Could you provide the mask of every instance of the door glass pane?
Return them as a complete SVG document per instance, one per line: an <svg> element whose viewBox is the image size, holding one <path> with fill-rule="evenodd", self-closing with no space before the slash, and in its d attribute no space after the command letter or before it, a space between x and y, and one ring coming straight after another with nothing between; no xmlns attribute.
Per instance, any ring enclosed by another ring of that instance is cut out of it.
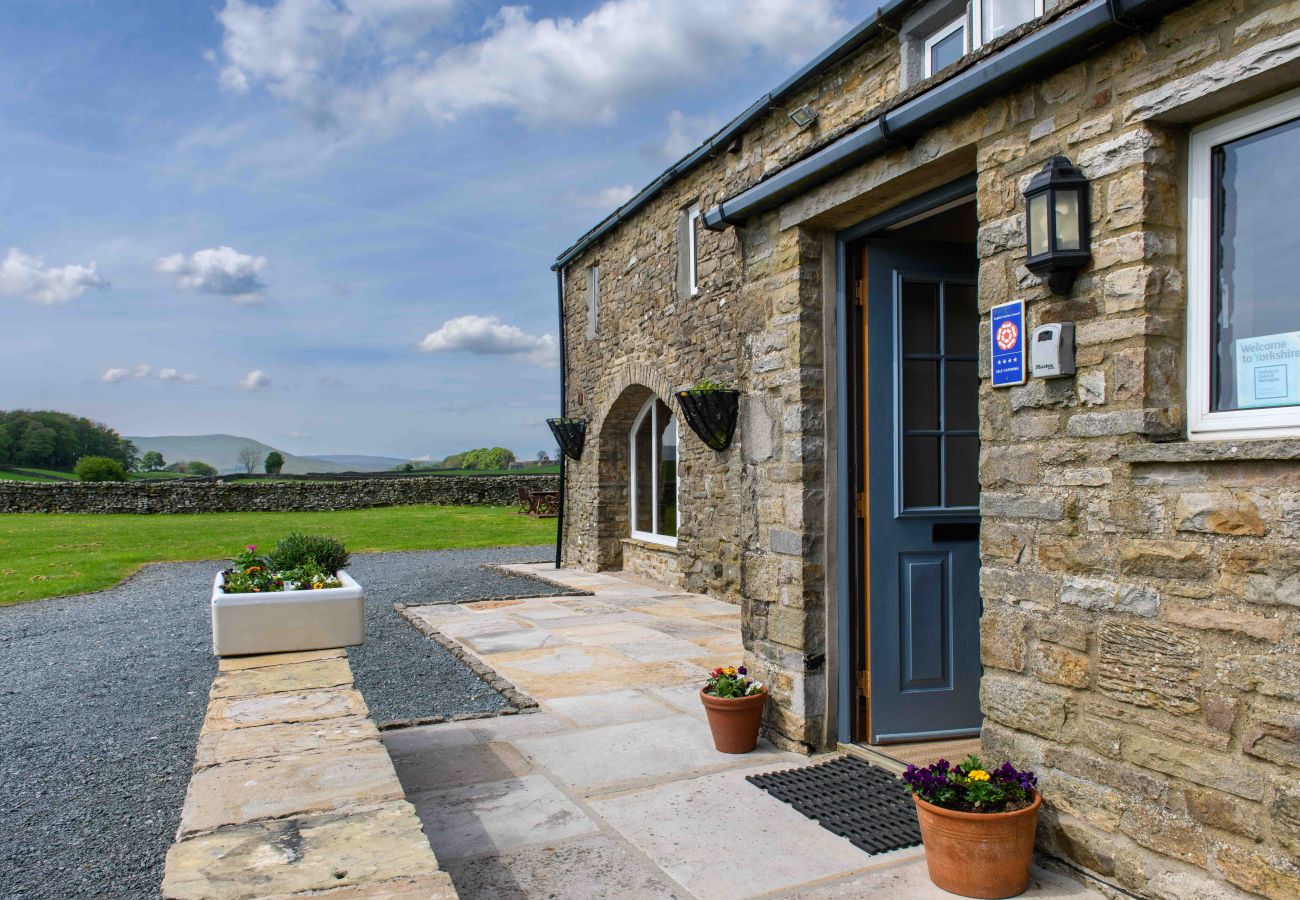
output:
<svg viewBox="0 0 1300 900"><path fill-rule="evenodd" d="M978 356L979 315L977 305L977 290L974 284L960 284L948 282L944 286L944 353L948 355L962 355L974 357Z"/></svg>
<svg viewBox="0 0 1300 900"><path fill-rule="evenodd" d="M666 405L657 400L657 410L660 422L665 424L662 432L658 491L659 513L659 534L671 537L677 535L677 420Z"/></svg>
<svg viewBox="0 0 1300 900"><path fill-rule="evenodd" d="M938 325L938 284L905 280L902 286L902 349L904 354L934 354L939 352Z"/></svg>
<svg viewBox="0 0 1300 900"><path fill-rule="evenodd" d="M1215 148L1212 193L1214 199L1213 346L1211 393L1214 411L1286 406L1300 404L1300 305L1295 288L1300 276L1300 169L1294 162L1300 158L1300 121L1293 121Z"/></svg>
<svg viewBox="0 0 1300 900"><path fill-rule="evenodd" d="M935 507L940 505L940 438L929 436L905 436L903 440L903 508Z"/></svg>
<svg viewBox="0 0 1300 900"><path fill-rule="evenodd" d="M1035 0L983 0L983 17L982 38L984 42L990 41L1035 17Z"/></svg>
<svg viewBox="0 0 1300 900"><path fill-rule="evenodd" d="M930 46L930 74L937 73L942 69L958 61L965 54L965 26L956 29Z"/></svg>
<svg viewBox="0 0 1300 900"><path fill-rule="evenodd" d="M633 438L634 459L631 488L635 497L635 517L633 525L634 530L648 533L653 531L653 513L654 503L653 480L654 463L653 456L653 415L647 412L636 429Z"/></svg>
<svg viewBox="0 0 1300 900"><path fill-rule="evenodd" d="M903 425L905 429L935 430L939 428L939 362L927 360L905 360L903 364L902 391L903 415Z"/></svg>
<svg viewBox="0 0 1300 900"><path fill-rule="evenodd" d="M978 476L979 438L973 435L950 435L945 438L945 451L944 468L946 477L945 484L945 507L978 507L980 490Z"/></svg>
<svg viewBox="0 0 1300 900"><path fill-rule="evenodd" d="M947 360L944 364L945 377L944 392L944 429L949 430L978 430L979 424L978 405L979 399L977 361Z"/></svg>

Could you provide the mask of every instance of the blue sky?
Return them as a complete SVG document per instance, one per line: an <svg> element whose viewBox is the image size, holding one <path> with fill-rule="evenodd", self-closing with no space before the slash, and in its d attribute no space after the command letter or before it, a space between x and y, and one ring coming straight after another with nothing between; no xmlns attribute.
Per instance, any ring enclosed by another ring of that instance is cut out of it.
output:
<svg viewBox="0 0 1300 900"><path fill-rule="evenodd" d="M0 408L53 408L90 416L129 434L236 433L295 452L351 452L436 458L464 448L498 443L529 455L554 444L543 421L558 407L554 257L619 202L875 7L841 0L597 0L514 7L469 0L31 0L6 5L0 43Z"/></svg>

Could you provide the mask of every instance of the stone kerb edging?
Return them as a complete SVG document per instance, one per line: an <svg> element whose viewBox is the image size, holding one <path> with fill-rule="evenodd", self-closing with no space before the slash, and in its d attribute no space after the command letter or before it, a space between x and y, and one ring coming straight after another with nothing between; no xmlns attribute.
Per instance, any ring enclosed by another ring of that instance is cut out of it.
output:
<svg viewBox="0 0 1300 900"><path fill-rule="evenodd" d="M223 660L212 688L176 840L167 856L161 895L168 900L238 900L324 896L449 899L458 897L448 875L441 871L413 807L407 802L391 761L360 694L355 689L345 650L326 650Z"/></svg>

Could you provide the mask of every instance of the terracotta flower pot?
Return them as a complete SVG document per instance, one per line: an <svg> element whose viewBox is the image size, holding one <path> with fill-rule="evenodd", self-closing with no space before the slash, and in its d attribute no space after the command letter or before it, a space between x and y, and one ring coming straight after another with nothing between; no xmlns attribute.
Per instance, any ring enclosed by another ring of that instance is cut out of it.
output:
<svg viewBox="0 0 1300 900"><path fill-rule="evenodd" d="M1027 889L1033 853L1037 816L1042 796L1034 791L1032 804L1024 809L1001 813L970 813L941 808L914 796L930 877L937 886L952 893L975 898L1004 898L1016 896Z"/></svg>
<svg viewBox="0 0 1300 900"><path fill-rule="evenodd" d="M752 696L737 698L721 698L709 695L702 688L700 696L706 711L716 750L724 753L741 754L752 751L756 746L765 702L767 698L766 690Z"/></svg>

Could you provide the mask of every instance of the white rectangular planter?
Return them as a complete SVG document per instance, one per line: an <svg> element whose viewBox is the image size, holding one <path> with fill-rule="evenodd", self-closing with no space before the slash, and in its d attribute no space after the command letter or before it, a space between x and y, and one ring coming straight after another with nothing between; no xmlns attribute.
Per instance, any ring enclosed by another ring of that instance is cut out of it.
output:
<svg viewBox="0 0 1300 900"><path fill-rule="evenodd" d="M217 657L337 648L364 643L365 632L363 588L342 569L336 574L344 586L314 590L299 590L257 593L226 593L221 590L222 573L218 573L214 581L211 601L213 652Z"/></svg>

